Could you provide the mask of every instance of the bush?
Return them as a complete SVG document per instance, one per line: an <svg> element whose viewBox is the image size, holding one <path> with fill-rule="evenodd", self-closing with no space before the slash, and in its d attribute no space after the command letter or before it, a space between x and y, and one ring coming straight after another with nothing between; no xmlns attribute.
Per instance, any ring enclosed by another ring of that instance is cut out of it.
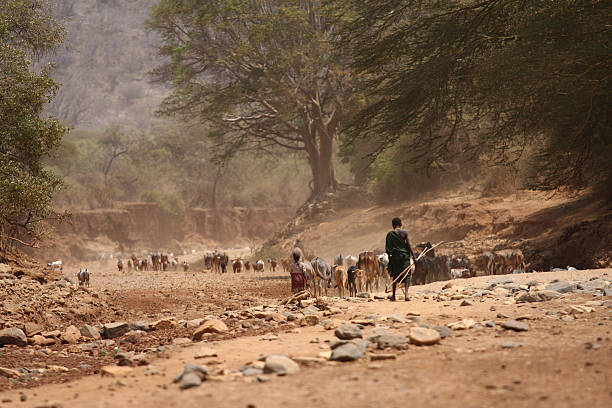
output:
<svg viewBox="0 0 612 408"><path fill-rule="evenodd" d="M141 199L146 202L156 203L160 208L163 214L169 218L172 218L182 220L185 213L185 203L181 197L174 193L163 193L156 191L146 190L141 193Z"/></svg>

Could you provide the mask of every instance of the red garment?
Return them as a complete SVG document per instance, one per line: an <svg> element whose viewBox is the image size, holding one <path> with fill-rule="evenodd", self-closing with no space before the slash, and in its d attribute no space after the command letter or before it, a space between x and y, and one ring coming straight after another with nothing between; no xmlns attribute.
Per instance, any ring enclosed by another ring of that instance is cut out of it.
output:
<svg viewBox="0 0 612 408"><path fill-rule="evenodd" d="M300 292L300 291L304 290L305 286L304 277L302 273L291 273L291 277L292 293Z"/></svg>

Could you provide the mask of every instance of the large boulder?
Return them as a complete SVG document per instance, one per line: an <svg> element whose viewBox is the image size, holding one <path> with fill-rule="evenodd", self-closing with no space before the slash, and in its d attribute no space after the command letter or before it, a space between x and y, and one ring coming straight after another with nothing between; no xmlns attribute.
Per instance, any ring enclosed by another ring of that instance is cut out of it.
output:
<svg viewBox="0 0 612 408"><path fill-rule="evenodd" d="M21 329L17 328L6 328L1 330L0 331L0 346L7 345L15 345L23 347L27 345L27 339L25 333Z"/></svg>

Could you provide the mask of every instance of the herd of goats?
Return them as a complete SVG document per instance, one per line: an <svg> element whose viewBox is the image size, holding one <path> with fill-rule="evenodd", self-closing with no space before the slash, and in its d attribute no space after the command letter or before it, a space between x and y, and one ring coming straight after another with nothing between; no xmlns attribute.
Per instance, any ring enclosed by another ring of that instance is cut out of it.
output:
<svg viewBox="0 0 612 408"><path fill-rule="evenodd" d="M389 261L388 255L379 251L362 252L357 256L352 255L346 256L336 255L331 265L323 259L309 254L301 248L303 256L300 263L301 267L305 267L306 285L321 295L324 289L326 295L333 281L342 297L346 288L352 296L359 292L377 290L383 285L387 288L391 282L387 269ZM459 278L466 278L483 275L499 275L525 271L524 255L520 249L509 249L491 252L486 251L472 257L460 256L436 255L435 250L430 243L417 244L414 249L416 260L410 283L416 285ZM205 270L223 274L230 268L235 273L254 271L263 273L267 263L269 271L275 273L279 266L286 273L292 271L292 262L289 258L251 261L239 258L230 260L227 253L216 250L204 254L203 265ZM159 271L176 270L181 266L186 273L191 265L185 260L180 264L178 257L171 253L154 253L139 257L132 255L125 261L121 258L117 258L117 267L120 272L126 271ZM79 284L89 284L89 272L85 269L78 272ZM61 260L47 265L62 270ZM350 274L347 280L347 270Z"/></svg>

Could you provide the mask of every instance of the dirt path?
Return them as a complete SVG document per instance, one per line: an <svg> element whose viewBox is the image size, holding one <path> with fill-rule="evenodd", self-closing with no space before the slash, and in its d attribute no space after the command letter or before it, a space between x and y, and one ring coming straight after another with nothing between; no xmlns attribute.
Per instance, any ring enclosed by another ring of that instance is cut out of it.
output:
<svg viewBox="0 0 612 408"><path fill-rule="evenodd" d="M411 289L414 294L411 302L331 300L342 312L331 317L343 320L360 319L375 316L378 327L364 326L364 339L376 329L385 328L389 333L406 334L412 325L442 325L466 318L499 322L505 319L497 316L524 317L530 328L526 332L507 331L498 326L456 330L438 345L429 347L410 346L407 350L393 351L396 360L372 361L381 351L369 350L365 359L350 363L324 362L311 367L303 366L299 373L287 377L265 376L270 381L262 383L232 372L263 354L281 353L294 357L315 357L328 350L334 334L320 326L293 328L278 332L276 341L262 340L262 334L219 341L191 343L163 353L151 363L160 375L146 375L147 367L138 367L126 378L113 378L94 375L64 384L45 385L31 390L0 392L0 408L51 406L57 401L64 407L158 407L245 406L274 407L315 405L320 407L349 405L359 407L394 406L539 407L607 407L612 393L612 307L595 307L593 312L577 315L575 320L564 321L550 314L590 300L612 300L608 297L576 294L545 302L514 304L501 299L484 297L475 299L472 306L459 306L461 300L439 302L425 296L440 290L444 282L436 283ZM181 391L171 380L181 370L185 362L196 362L212 369L226 368L229 373L203 383L200 387ZM510 276L519 284L535 279L545 283L554 279L585 280L597 276L610 280L612 269L516 275ZM492 276L453 281L454 286L483 287L509 276ZM412 323L393 323L383 320L386 315L420 313L419 321ZM219 356L211 359L194 360L195 354L213 348ZM507 342L521 343L521 347L505 349L500 345ZM28 397L24 403L19 400L21 391Z"/></svg>

